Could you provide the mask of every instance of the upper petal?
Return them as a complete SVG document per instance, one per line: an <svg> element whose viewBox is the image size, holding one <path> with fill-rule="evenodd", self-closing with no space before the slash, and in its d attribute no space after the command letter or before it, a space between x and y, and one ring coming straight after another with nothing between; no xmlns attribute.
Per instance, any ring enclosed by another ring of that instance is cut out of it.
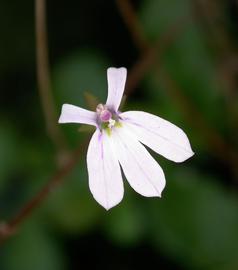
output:
<svg viewBox="0 0 238 270"><path fill-rule="evenodd" d="M127 72L126 68L123 67L119 68L112 68L112 67L107 69L108 90L108 96L107 98L106 105L110 108L116 111L117 111L120 105L124 90L126 80Z"/></svg>
<svg viewBox="0 0 238 270"><path fill-rule="evenodd" d="M170 160L177 162L181 162L189 158L194 154L192 150L188 139L186 135L183 130L171 123L159 117L145 112L139 111L130 111L119 114L125 122L129 129L134 133L138 140L152 149L159 154L160 154Z"/></svg>
<svg viewBox="0 0 238 270"><path fill-rule="evenodd" d="M145 148L133 135L126 127L122 127L114 130L112 135L113 139L114 147L116 150L117 157L122 167L124 173L129 183L134 190L144 196L150 197L157 196L161 196L161 193L165 186L165 177L163 171L157 162L153 158Z"/></svg>
<svg viewBox="0 0 238 270"><path fill-rule="evenodd" d="M97 126L96 119L96 113L73 105L68 104L64 104L62 107L62 109L60 117L58 121L60 123L78 123L92 125Z"/></svg>
<svg viewBox="0 0 238 270"><path fill-rule="evenodd" d="M103 206L107 210L116 205L122 200L124 191L122 178L119 163L115 155L115 152L112 144L111 139L105 132L101 132L97 129L93 135L90 142L88 149L87 156L87 163L89 178L89 186L92 193L96 201Z"/></svg>

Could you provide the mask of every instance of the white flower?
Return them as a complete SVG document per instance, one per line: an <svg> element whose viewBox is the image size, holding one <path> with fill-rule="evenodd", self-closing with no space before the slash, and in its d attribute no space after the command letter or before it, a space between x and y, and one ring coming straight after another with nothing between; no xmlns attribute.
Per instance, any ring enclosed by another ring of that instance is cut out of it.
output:
<svg viewBox="0 0 238 270"><path fill-rule="evenodd" d="M194 154L192 150L188 139L186 135L181 129L169 122L157 116L141 111L130 111L121 113L118 109L123 95L126 79L127 72L126 68L109 68L107 71L108 89L108 97L105 105L100 104L95 108L95 112L83 109L74 105L64 104L62 108L62 112L58 123L79 123L93 125L97 128L92 137L88 148L87 157L87 163L89 179L89 187L96 201L108 210L119 203L123 197L124 189L120 166L131 187L137 192L144 196L148 197L161 196L161 193L165 186L165 177L163 171L160 166L149 153L144 146L145 145L170 160L177 162L181 162L189 158Z"/></svg>

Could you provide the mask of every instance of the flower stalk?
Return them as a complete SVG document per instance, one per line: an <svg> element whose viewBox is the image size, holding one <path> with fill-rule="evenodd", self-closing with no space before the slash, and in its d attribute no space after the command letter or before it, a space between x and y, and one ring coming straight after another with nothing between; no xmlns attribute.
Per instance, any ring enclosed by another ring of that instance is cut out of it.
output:
<svg viewBox="0 0 238 270"><path fill-rule="evenodd" d="M41 103L44 114L46 124L46 128L49 136L52 141L57 149L58 153L64 153L66 148L66 143L63 135L58 125L56 124L57 122L56 112L55 105L52 93L50 78L50 73L48 51L48 45L46 25L46 7L45 0L35 0L35 10L36 44L36 63L38 87Z"/></svg>

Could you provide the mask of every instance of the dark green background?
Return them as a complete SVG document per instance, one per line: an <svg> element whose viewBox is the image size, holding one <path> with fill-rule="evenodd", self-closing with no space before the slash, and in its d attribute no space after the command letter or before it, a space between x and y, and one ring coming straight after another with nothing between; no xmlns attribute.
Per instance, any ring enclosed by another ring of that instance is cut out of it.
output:
<svg viewBox="0 0 238 270"><path fill-rule="evenodd" d="M151 269L191 269L238 270L238 167L237 160L229 149L238 153L238 102L237 87L238 59L237 48L238 6L235 1L177 0L141 0L132 2L145 37L151 46L167 35L172 35L172 40L155 59L155 63L148 68L124 108L147 111L158 115L181 127L188 134L195 156L180 165L154 155L165 171L167 182L162 199L146 198L136 194L125 181L125 195L122 203L108 212L98 205L89 192L85 158L85 152L74 170L61 186L57 188L20 228L18 232L0 248L0 270L23 270L100 269ZM0 7L0 215L0 220L4 221L11 217L45 184L56 169L54 147L46 132L44 118L37 89L36 74L34 18L34 1L0 0ZM122 18L115 1L98 0L92 1L50 1L47 6L49 46L53 93L59 115L63 102L86 107L84 92L88 91L104 102L107 94L106 69L111 66L126 66L130 72L141 58L141 54ZM78 125L63 125L63 129L72 150L88 135L84 133L78 133ZM221 137L225 145L217 141L217 135ZM175 24L180 30L173 34Z"/></svg>

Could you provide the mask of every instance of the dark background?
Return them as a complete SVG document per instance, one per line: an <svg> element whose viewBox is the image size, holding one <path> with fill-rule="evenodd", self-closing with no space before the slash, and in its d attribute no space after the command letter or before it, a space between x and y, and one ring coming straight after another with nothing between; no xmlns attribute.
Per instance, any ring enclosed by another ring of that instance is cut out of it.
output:
<svg viewBox="0 0 238 270"><path fill-rule="evenodd" d="M130 109L147 111L160 116L179 126L188 134L195 156L184 163L177 164L154 155L165 171L167 182L162 199L145 198L135 193L125 181L125 195L122 203L108 212L96 203L89 191L84 150L77 165L63 183L50 194L47 198L4 244L0 252L0 269L8 270L107 269L155 268L160 269L199 269L238 270L238 127L238 95L237 91L238 55L237 49L238 5L236 1L176 0L143 0L131 2L137 24L138 36L132 33L120 10L122 1L55 1L47 2L49 53L53 94L58 116L63 102L88 107L83 95L87 91L105 101L107 93L106 68L125 66L129 70L128 97L124 110ZM57 168L57 150L47 134L36 78L34 1L0 0L0 86L1 92L0 107L0 220L4 222L16 214L26 202L30 199L46 184ZM78 125L60 126L66 137L70 149L75 149L89 134L78 131Z"/></svg>

